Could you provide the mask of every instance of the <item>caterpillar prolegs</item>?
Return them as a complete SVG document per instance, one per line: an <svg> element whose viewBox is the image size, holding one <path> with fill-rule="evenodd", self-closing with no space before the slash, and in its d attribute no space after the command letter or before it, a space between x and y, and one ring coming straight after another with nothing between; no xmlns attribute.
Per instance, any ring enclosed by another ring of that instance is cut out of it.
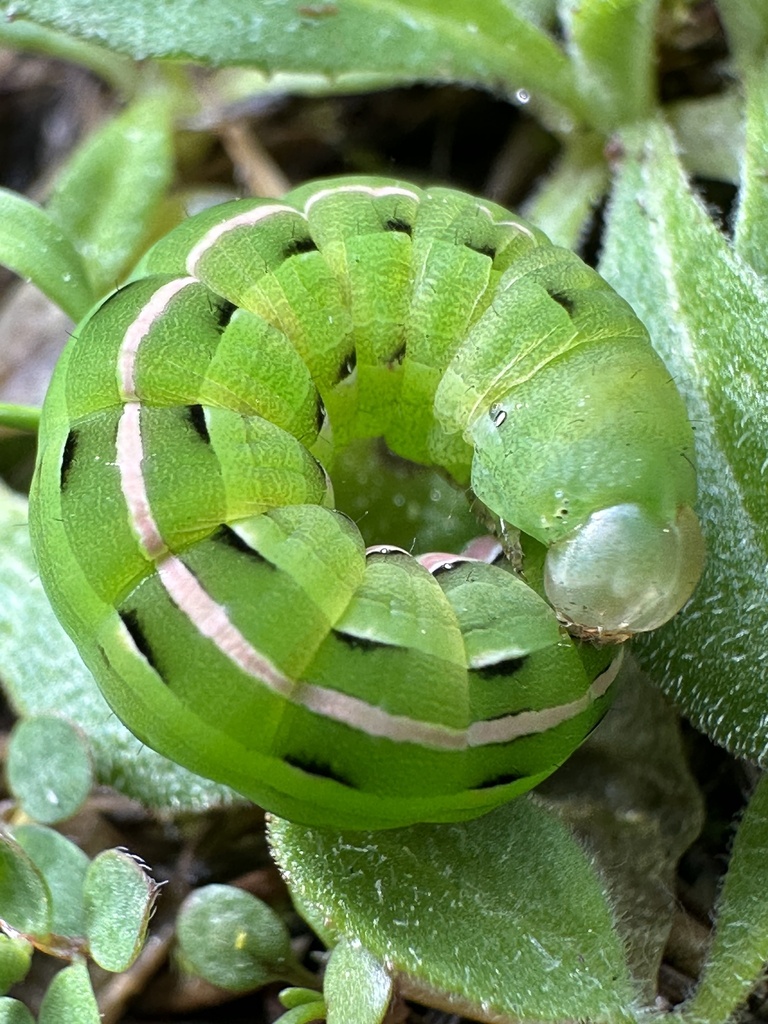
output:
<svg viewBox="0 0 768 1024"><path fill-rule="evenodd" d="M209 209L183 223L150 249L134 276L81 324L60 360L44 407L30 521L40 572L51 602L116 713L141 740L200 774L227 783L276 813L309 824L372 829L473 817L534 786L573 751L605 712L618 664L615 647L579 642L568 634L617 638L661 624L689 598L702 566L702 544L696 518L692 435L680 397L634 313L591 268L530 225L493 204L456 191L373 178L346 178L299 187L281 200L240 200ZM357 526L334 509L331 481L319 459L361 437L383 438L391 451L412 462L440 467L486 506L501 529L521 531L525 542L546 549L543 598L507 564L365 547Z"/></svg>

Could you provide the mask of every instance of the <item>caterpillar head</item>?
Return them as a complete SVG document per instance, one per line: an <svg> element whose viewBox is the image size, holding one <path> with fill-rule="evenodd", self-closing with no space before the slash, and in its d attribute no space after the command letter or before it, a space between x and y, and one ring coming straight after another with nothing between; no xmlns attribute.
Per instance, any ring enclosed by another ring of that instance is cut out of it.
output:
<svg viewBox="0 0 768 1024"><path fill-rule="evenodd" d="M664 366L649 345L613 342L602 345L596 369L586 346L569 360L557 360L488 406L473 422L469 432L474 448L471 483L477 496L499 517L547 546L543 583L550 602L574 634L618 639L656 628L674 615L690 597L703 569L704 544L693 506L696 490L692 434L681 399Z"/></svg>

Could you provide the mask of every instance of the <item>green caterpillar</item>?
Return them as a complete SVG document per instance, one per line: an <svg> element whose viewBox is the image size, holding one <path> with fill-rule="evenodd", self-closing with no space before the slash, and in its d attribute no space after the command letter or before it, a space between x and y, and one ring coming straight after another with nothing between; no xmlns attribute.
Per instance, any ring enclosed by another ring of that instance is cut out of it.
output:
<svg viewBox="0 0 768 1024"><path fill-rule="evenodd" d="M674 384L631 310L594 271L529 224L491 203L451 190L371 177L311 183L278 201L253 199L224 204L189 219L152 247L133 277L80 325L57 367L43 411L29 519L42 579L57 614L119 717L141 740L200 774L229 784L276 813L309 824L351 828L380 828L474 817L531 788L564 761L605 713L618 667L617 647L576 642L567 634L618 639L664 622L687 600L701 571L702 547L696 516L692 433ZM317 458L362 437L380 438L403 459L442 468L489 509L503 531L513 528L546 547L543 599L511 569L478 559L365 548L358 528L334 509L330 479Z"/></svg>

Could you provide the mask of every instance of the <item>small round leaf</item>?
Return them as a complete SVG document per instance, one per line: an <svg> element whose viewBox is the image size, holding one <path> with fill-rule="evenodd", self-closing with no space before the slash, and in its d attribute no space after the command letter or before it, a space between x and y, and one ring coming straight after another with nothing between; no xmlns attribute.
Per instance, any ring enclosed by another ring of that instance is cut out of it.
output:
<svg viewBox="0 0 768 1024"><path fill-rule="evenodd" d="M33 1016L24 1004L14 999L5 997L0 997L0 1024L35 1024Z"/></svg>
<svg viewBox="0 0 768 1024"><path fill-rule="evenodd" d="M31 936L46 936L50 933L51 899L48 887L40 872L22 848L8 836L0 835L0 922L16 932Z"/></svg>
<svg viewBox="0 0 768 1024"><path fill-rule="evenodd" d="M275 1024L312 1024L326 1020L326 1013L325 1004L321 999L313 1002L294 1007L278 1018Z"/></svg>
<svg viewBox="0 0 768 1024"><path fill-rule="evenodd" d="M51 982L41 1004L37 1024L101 1024L101 1018L91 984L87 968L82 964L75 964L59 971Z"/></svg>
<svg viewBox="0 0 768 1024"><path fill-rule="evenodd" d="M22 938L10 938L0 934L0 993L5 993L15 984L23 980L28 971L31 960L32 948L31 944ZM0 1022L4 1019L0 1013Z"/></svg>
<svg viewBox="0 0 768 1024"><path fill-rule="evenodd" d="M37 821L49 824L67 819L77 811L87 797L92 783L91 761L87 745L76 728L63 719L50 716L40 716L22 720L13 730L8 747L7 774L9 787L25 812Z"/></svg>
<svg viewBox="0 0 768 1024"><path fill-rule="evenodd" d="M129 854L119 850L107 850L97 856L87 869L84 886L85 928L92 958L105 970L119 972L127 969L139 954L144 942L158 887L142 864Z"/></svg>
<svg viewBox="0 0 768 1024"><path fill-rule="evenodd" d="M272 981L289 978L301 970L292 953L287 928L271 908L246 891L229 886L213 884L196 890L184 902L180 910L177 925L177 935L183 960L187 968L216 986L235 991L244 991L258 988Z"/></svg>
<svg viewBox="0 0 768 1024"><path fill-rule="evenodd" d="M83 885L89 862L87 855L77 846L58 832L41 825L29 824L16 827L13 831L14 840L24 849L43 876L48 886L52 901L51 931L60 936L80 937L85 934L83 899Z"/></svg>
<svg viewBox="0 0 768 1024"><path fill-rule="evenodd" d="M321 995L318 990L300 987L289 987L280 992L278 998L282 1006L288 1009L316 1002L321 1000Z"/></svg>

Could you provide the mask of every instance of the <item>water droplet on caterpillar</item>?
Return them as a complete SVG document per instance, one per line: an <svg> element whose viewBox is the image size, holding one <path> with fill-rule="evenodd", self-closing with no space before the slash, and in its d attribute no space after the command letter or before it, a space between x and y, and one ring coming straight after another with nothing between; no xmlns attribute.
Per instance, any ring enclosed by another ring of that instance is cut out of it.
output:
<svg viewBox="0 0 768 1024"><path fill-rule="evenodd" d="M544 584L548 598L560 616L579 634L593 633L608 638L652 630L669 620L689 599L700 577L704 560L704 544L697 517L689 506L681 506L673 522L665 522L637 505L628 503L600 510L592 514L586 522L552 546L546 555Z"/></svg>

